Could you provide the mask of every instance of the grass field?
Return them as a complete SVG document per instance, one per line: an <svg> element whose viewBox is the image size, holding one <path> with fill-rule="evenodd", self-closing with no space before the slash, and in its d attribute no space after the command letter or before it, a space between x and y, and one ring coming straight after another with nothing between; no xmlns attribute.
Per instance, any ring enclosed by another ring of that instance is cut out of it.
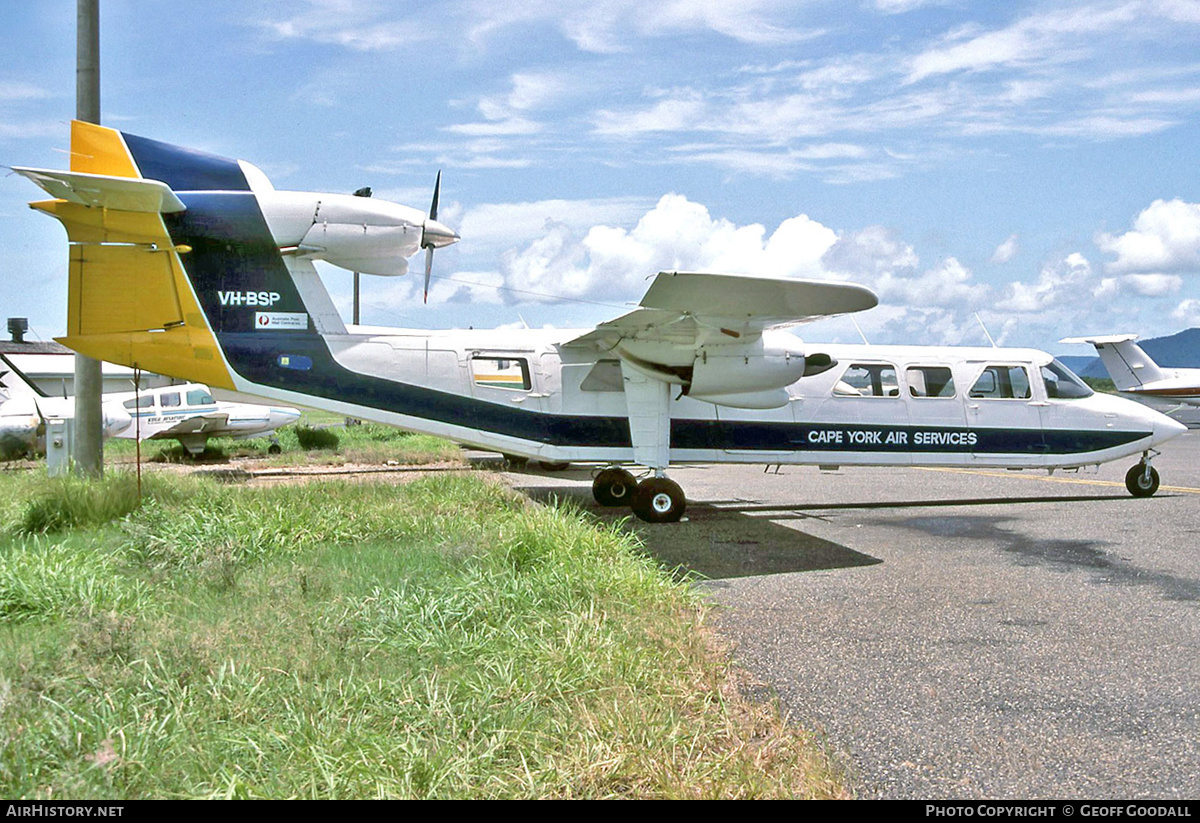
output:
<svg viewBox="0 0 1200 823"><path fill-rule="evenodd" d="M441 474L405 484L319 482L268 488L222 485L195 477L148 472L140 501L131 475L112 471L101 483L46 479L37 472L0 472L0 678L0 795L11 798L376 797L844 797L841 779L814 741L783 723L774 708L742 700L733 670L706 627L706 607L693 590L656 567L626 533L598 527L578 512L535 506L478 472Z"/></svg>

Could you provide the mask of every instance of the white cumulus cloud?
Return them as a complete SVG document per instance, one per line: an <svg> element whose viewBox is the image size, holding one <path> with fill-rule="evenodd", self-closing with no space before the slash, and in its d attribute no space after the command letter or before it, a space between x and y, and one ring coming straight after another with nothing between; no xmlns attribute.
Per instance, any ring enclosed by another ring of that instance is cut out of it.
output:
<svg viewBox="0 0 1200 823"><path fill-rule="evenodd" d="M803 214L787 219L769 234L761 224L739 226L726 219L713 217L705 206L678 194L667 194L630 229L612 225L594 225L584 233L559 221L547 220L539 237L503 255L502 267L508 287L521 294L544 295L544 299L604 299L618 302L640 298L648 277L662 270L690 270L778 277L827 277L820 260L837 239L836 232Z"/></svg>
<svg viewBox="0 0 1200 823"><path fill-rule="evenodd" d="M1119 235L1104 233L1097 235L1095 242L1102 251L1117 257L1104 267L1109 273L1131 275L1173 273L1200 274L1200 204L1185 202L1179 199L1168 200L1156 200L1136 217L1131 230Z"/></svg>
<svg viewBox="0 0 1200 823"><path fill-rule="evenodd" d="M991 263L1002 264L1007 263L1018 253L1019 249L1017 241L1017 234L1011 235L996 248L991 258Z"/></svg>

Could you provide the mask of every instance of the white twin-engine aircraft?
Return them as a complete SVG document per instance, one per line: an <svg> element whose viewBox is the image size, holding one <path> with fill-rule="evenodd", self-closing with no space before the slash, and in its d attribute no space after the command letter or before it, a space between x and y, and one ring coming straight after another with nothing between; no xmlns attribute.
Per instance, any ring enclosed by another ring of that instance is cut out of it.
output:
<svg viewBox="0 0 1200 823"><path fill-rule="evenodd" d="M271 438L270 454L279 453L281 449L275 436L277 430L296 421L301 413L294 408L214 400L207 386L196 384L183 384L131 392L106 393L101 399L104 437L145 440L175 439L193 456L203 453L210 437L227 437L237 440L264 437ZM0 455L7 458L44 451L43 437L46 419L74 417L74 399L50 397L40 390L4 355L0 353L0 387L8 396L0 406L0 435L7 435L10 447L3 447L6 437L0 436Z"/></svg>
<svg viewBox="0 0 1200 823"><path fill-rule="evenodd" d="M1152 495L1160 482L1150 462L1156 448L1185 427L1139 404L1096 394L1047 354L1026 349L835 346L804 343L778 326L874 307L876 296L853 284L676 272L659 272L637 309L591 330L390 330L344 326L310 260L319 257L350 269L396 274L407 255L459 239L435 220L382 202L338 195L276 192L259 169L247 164L79 122L72 124L71 172L17 168L57 199L31 204L64 222L71 244L67 346L90 356L286 402L323 408L544 462L594 461L606 466L596 474L592 492L602 505L625 506L647 521L677 521L687 505L683 491L664 475L672 462L741 462L835 465L1075 468L1141 454L1126 480L1133 495ZM640 482L622 463L650 469Z"/></svg>

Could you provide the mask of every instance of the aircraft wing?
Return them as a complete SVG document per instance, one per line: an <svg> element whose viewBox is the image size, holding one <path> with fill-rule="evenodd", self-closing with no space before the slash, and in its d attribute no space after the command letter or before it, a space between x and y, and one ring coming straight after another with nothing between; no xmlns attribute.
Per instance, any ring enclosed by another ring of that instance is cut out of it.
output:
<svg viewBox="0 0 1200 823"><path fill-rule="evenodd" d="M229 414L215 412L206 414L192 416L180 421L173 426L155 433L154 438L169 438L182 435L201 434L210 434L226 428L228 424Z"/></svg>
<svg viewBox="0 0 1200 823"><path fill-rule="evenodd" d="M12 167L13 171L29 179L55 198L90 207L99 207L123 211L154 213L172 213L185 211L186 207L165 183L153 180L23 167Z"/></svg>
<svg viewBox="0 0 1200 823"><path fill-rule="evenodd" d="M876 295L865 287L848 283L686 272L660 272L641 301L639 309L601 324L595 329L571 341L571 345L613 345L615 340L631 338L687 345L742 341L774 326L811 321L825 317L869 309L878 304Z"/></svg>

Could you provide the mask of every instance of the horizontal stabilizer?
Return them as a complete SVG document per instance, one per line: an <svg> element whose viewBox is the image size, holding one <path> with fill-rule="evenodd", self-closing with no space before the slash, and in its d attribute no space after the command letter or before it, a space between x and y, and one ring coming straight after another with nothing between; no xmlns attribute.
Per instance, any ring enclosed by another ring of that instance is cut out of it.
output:
<svg viewBox="0 0 1200 823"><path fill-rule="evenodd" d="M1109 335L1085 336L1065 338L1059 341L1061 344L1114 344L1137 340L1138 334L1121 334L1119 335Z"/></svg>
<svg viewBox="0 0 1200 823"><path fill-rule="evenodd" d="M12 166L13 171L31 180L55 198L90 207L97 207L121 211L151 213L173 213L185 211L186 207L165 183L154 180Z"/></svg>

